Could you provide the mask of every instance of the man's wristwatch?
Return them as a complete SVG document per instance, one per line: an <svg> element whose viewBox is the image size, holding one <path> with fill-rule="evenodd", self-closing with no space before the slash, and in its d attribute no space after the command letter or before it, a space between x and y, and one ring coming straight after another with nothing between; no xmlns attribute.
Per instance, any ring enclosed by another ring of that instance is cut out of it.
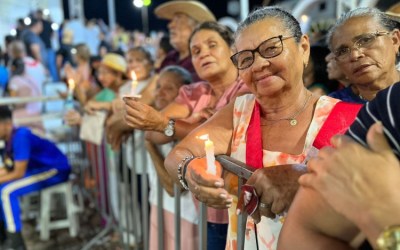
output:
<svg viewBox="0 0 400 250"><path fill-rule="evenodd" d="M386 228L379 236L376 242L379 250L395 250L400 249L400 225L394 225Z"/></svg>
<svg viewBox="0 0 400 250"><path fill-rule="evenodd" d="M164 134L169 137L172 137L175 133L175 120L171 119L168 122L167 126L164 130Z"/></svg>

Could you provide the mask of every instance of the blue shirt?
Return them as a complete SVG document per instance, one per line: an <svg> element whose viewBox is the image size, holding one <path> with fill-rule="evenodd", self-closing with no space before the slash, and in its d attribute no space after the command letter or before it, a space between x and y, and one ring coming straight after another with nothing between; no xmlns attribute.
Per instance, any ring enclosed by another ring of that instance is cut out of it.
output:
<svg viewBox="0 0 400 250"><path fill-rule="evenodd" d="M12 157L14 161L28 161L27 170L41 169L46 168L56 168L60 170L69 170L70 168L67 158L57 147L54 143L42 138L35 135L27 128L23 127L18 127L20 128L15 128L12 138Z"/></svg>
<svg viewBox="0 0 400 250"><path fill-rule="evenodd" d="M331 93L328 96L341 100L347 102L354 103L365 104L367 101L360 98L358 95L354 94L350 86L347 87L342 89Z"/></svg>
<svg viewBox="0 0 400 250"><path fill-rule="evenodd" d="M367 133L369 129L375 122L380 121L384 128L384 132L393 151L400 160L400 100L399 102L400 94L400 82L399 82L379 92L373 100L369 102L360 110L354 123L352 124L347 132L348 135L361 144L367 147Z"/></svg>

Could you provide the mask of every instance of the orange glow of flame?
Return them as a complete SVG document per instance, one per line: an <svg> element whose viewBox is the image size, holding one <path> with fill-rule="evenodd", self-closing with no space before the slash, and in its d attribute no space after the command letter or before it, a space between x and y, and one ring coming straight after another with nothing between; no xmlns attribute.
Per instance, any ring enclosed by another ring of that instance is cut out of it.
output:
<svg viewBox="0 0 400 250"><path fill-rule="evenodd" d="M74 90L75 86L75 83L73 79L69 79L68 82L68 87L70 90Z"/></svg>
<svg viewBox="0 0 400 250"><path fill-rule="evenodd" d="M131 71L131 78L133 81L137 81L137 77L135 72L133 71Z"/></svg>
<svg viewBox="0 0 400 250"><path fill-rule="evenodd" d="M209 135L207 134L203 134L205 135L197 136L195 137L198 139L203 140L207 141L205 140L209 140Z"/></svg>

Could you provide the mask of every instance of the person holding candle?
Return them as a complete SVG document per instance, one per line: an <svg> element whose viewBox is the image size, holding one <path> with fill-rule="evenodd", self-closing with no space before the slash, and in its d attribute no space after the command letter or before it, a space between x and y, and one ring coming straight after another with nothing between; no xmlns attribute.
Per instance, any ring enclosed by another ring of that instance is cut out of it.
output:
<svg viewBox="0 0 400 250"><path fill-rule="evenodd" d="M240 24L236 32L234 47L236 52L230 57L240 76L252 93L238 97L183 139L166 158L165 165L171 176L176 182L189 189L198 199L215 208L229 208L229 225L226 249L237 249L237 198L238 178L231 173L223 171L217 162L217 175L207 173L204 147L196 137L207 133L214 142L215 154L226 154L254 168L251 184L258 188L259 199L261 204L247 221L246 226L245 249L275 249L284 217L280 216L273 220L264 216L274 217L288 209L298 188L297 178L307 171L305 167L298 168L293 164L304 163L317 152L320 147L329 143L329 137L338 132L344 132L346 128L354 119L359 106L340 103L338 100L325 96L321 97L313 94L304 87L302 76L309 59L310 47L308 36L302 34L299 23L291 14L277 7L264 7L253 12ZM342 121L339 125L334 117L339 114ZM337 124L337 127L330 127L329 124ZM284 164L288 167L273 167Z"/></svg>
<svg viewBox="0 0 400 250"><path fill-rule="evenodd" d="M189 41L192 61L197 73L204 81L193 83L189 85L182 86L180 90L177 98L160 112L150 106L134 100L130 99L125 100L126 115L125 120L128 125L134 128L148 131L145 137L152 142L158 144L162 144L182 139L192 130L201 124L217 111L229 103L229 101L237 95L243 92L248 91L244 84L238 77L237 70L228 58L232 55L231 45L233 41L232 32L225 27L214 22L204 22L197 27L193 32ZM227 214L226 210L214 210L210 209L208 212L208 249L220 249L225 246L227 225Z"/></svg>
<svg viewBox="0 0 400 250"><path fill-rule="evenodd" d="M83 107L89 99L90 100L101 90L94 80L91 74L90 57L90 51L86 44L77 44L75 47L76 52L73 56L73 59L76 64L76 67L74 67L70 64L66 63L63 69L64 73L63 74L67 81L70 79L74 80L76 85L75 92L76 98Z"/></svg>
<svg viewBox="0 0 400 250"><path fill-rule="evenodd" d="M166 170L163 163L166 156L174 146L174 141L163 145L158 145L146 140L145 145L150 155L154 165L148 169L150 186L149 200L151 205L150 222L150 244L149 249L158 249L158 243L157 234L159 226L157 222L157 192L156 188L159 179L163 188L162 197L162 201L164 226L163 230L164 234L164 242L163 249L168 250L175 249L176 236L174 230L175 203L174 194L174 188L173 183ZM192 83L191 74L183 68L178 66L167 66L160 72L155 93L155 106L159 111L165 107L175 99L179 92L179 88L184 85ZM180 195L180 211L181 221L180 219L181 232L185 232L184 237L180 237L180 245L181 249L197 249L198 243L198 214L191 194L187 192Z"/></svg>
<svg viewBox="0 0 400 250"><path fill-rule="evenodd" d="M99 80L104 88L98 93L89 101L85 104L84 108L87 113L91 114L97 110L109 110L111 101L114 100L119 92L119 88L123 85L126 71L127 67L125 59L121 56L113 53L109 53L104 56L99 67L98 74ZM70 125L79 125L81 121L81 117L79 113L74 110L69 110L64 117L64 120Z"/></svg>

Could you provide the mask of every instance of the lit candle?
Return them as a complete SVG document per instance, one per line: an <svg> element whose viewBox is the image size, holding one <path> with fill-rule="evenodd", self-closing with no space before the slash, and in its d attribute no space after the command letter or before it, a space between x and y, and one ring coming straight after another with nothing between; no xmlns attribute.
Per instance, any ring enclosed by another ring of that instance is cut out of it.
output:
<svg viewBox="0 0 400 250"><path fill-rule="evenodd" d="M74 89L75 87L75 83L73 79L69 79L68 82L68 93L67 98L65 104L66 111L67 110L73 109L74 105L73 96Z"/></svg>
<svg viewBox="0 0 400 250"><path fill-rule="evenodd" d="M206 159L207 165L207 172L211 174L216 175L215 157L214 152L214 142L209 139L209 135L207 134L197 137L202 140L204 140L205 144Z"/></svg>
<svg viewBox="0 0 400 250"><path fill-rule="evenodd" d="M75 83L73 79L69 79L68 82L68 95L72 97L73 95L74 90L75 86Z"/></svg>
<svg viewBox="0 0 400 250"><path fill-rule="evenodd" d="M132 71L131 74L132 81L131 86L130 95L132 96L136 96L136 89L138 84L136 75L134 71Z"/></svg>

